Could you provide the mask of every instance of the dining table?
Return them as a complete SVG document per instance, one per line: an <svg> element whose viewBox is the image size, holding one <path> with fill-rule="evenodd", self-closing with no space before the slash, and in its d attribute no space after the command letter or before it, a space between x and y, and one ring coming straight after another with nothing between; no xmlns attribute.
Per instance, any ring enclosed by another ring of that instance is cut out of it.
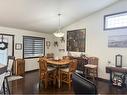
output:
<svg viewBox="0 0 127 95"><path fill-rule="evenodd" d="M55 60L53 59L45 59L49 65L50 64L55 65L57 69L58 76L57 77L58 83L58 87L59 89L61 85L60 84L61 80L60 82L60 70L61 66L67 65L68 64L72 62L72 60L62 59Z"/></svg>

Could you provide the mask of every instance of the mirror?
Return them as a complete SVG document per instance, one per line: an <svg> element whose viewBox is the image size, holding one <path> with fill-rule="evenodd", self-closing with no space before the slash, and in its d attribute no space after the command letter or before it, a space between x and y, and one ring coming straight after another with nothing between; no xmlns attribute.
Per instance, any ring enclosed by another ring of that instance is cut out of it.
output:
<svg viewBox="0 0 127 95"><path fill-rule="evenodd" d="M122 67L122 55L119 54L115 56L115 63L116 67Z"/></svg>

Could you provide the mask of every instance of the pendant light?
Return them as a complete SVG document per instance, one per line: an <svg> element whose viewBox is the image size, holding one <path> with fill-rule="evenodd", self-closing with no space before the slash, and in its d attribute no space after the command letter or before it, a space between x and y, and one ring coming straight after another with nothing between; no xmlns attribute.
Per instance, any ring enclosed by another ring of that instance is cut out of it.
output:
<svg viewBox="0 0 127 95"><path fill-rule="evenodd" d="M61 14L58 14L59 20L59 24L58 31L54 33L53 32L54 36L59 37L63 37L64 35L63 31L62 33L61 30L61 25L60 18Z"/></svg>

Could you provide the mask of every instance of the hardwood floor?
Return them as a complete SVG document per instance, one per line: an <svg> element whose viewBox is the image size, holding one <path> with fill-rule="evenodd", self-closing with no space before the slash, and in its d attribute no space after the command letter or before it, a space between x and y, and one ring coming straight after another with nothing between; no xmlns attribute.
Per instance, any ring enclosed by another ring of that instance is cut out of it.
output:
<svg viewBox="0 0 127 95"><path fill-rule="evenodd" d="M69 85L63 84L61 88L56 87L58 86L53 86L53 85L51 82L46 90L43 86L43 85L44 84L40 85L40 89L39 86L39 73L40 72L36 71L33 72L26 73L22 79L14 81L9 83L11 92L13 94L21 94L19 95L26 94L32 94L36 95L43 94L47 95L51 94L54 95L58 94L56 95L67 94L74 95L74 94L72 87L69 91L68 86ZM104 95L108 94L112 95L110 94L119 94L119 95L123 94L127 94L127 88L121 88L110 85L108 82L100 80L99 79L96 83L97 85L97 89L99 94L104 94Z"/></svg>

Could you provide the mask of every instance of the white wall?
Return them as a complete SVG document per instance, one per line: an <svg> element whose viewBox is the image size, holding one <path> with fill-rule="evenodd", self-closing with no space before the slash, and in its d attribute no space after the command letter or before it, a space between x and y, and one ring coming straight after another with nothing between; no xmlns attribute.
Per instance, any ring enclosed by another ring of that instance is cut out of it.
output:
<svg viewBox="0 0 127 95"><path fill-rule="evenodd" d="M85 54L88 56L95 56L99 58L99 77L106 79L109 79L109 74L106 74L105 69L105 68L108 64L107 61L111 61L111 65L114 65L115 63L115 56L116 54L120 54L123 55L123 66L127 66L127 48L108 48L108 36L112 31L104 31L103 28L103 19L104 15L120 12L125 11L127 11L127 0L120 0L120 2L118 2L115 4L93 14L92 14L89 16L80 21L73 24L69 26L64 28L62 31L65 32L65 40L66 38L66 31L71 30L78 29L82 29L86 28L86 50ZM56 49L57 57L58 55L62 57L62 56L67 54L67 52L59 52L58 49ZM73 52L72 54L75 56L80 56L81 53L77 53ZM62 48L62 47L66 49L66 43L63 43L65 44L60 46L57 48ZM117 32L126 31L122 29L121 29L119 30L113 31L114 32L119 31ZM60 43L59 39L57 39L59 41L59 45Z"/></svg>
<svg viewBox="0 0 127 95"><path fill-rule="evenodd" d="M50 46L48 50L46 46L45 48L45 54L49 52L52 52L53 50L52 51L53 47L53 43L52 45L53 41L53 36L52 38L53 35L42 33L30 31L18 29L4 27L0 27L0 33L9 34L15 35L14 44L17 43L23 43L23 35L28 36L32 36L41 37L45 38L45 41L50 41L51 42L51 46ZM40 68L39 67L38 63L37 62L38 59L36 58L34 59L26 59L25 62L25 71L29 71L32 70ZM22 54L22 50L14 50L14 54L16 58L22 58L23 52Z"/></svg>

